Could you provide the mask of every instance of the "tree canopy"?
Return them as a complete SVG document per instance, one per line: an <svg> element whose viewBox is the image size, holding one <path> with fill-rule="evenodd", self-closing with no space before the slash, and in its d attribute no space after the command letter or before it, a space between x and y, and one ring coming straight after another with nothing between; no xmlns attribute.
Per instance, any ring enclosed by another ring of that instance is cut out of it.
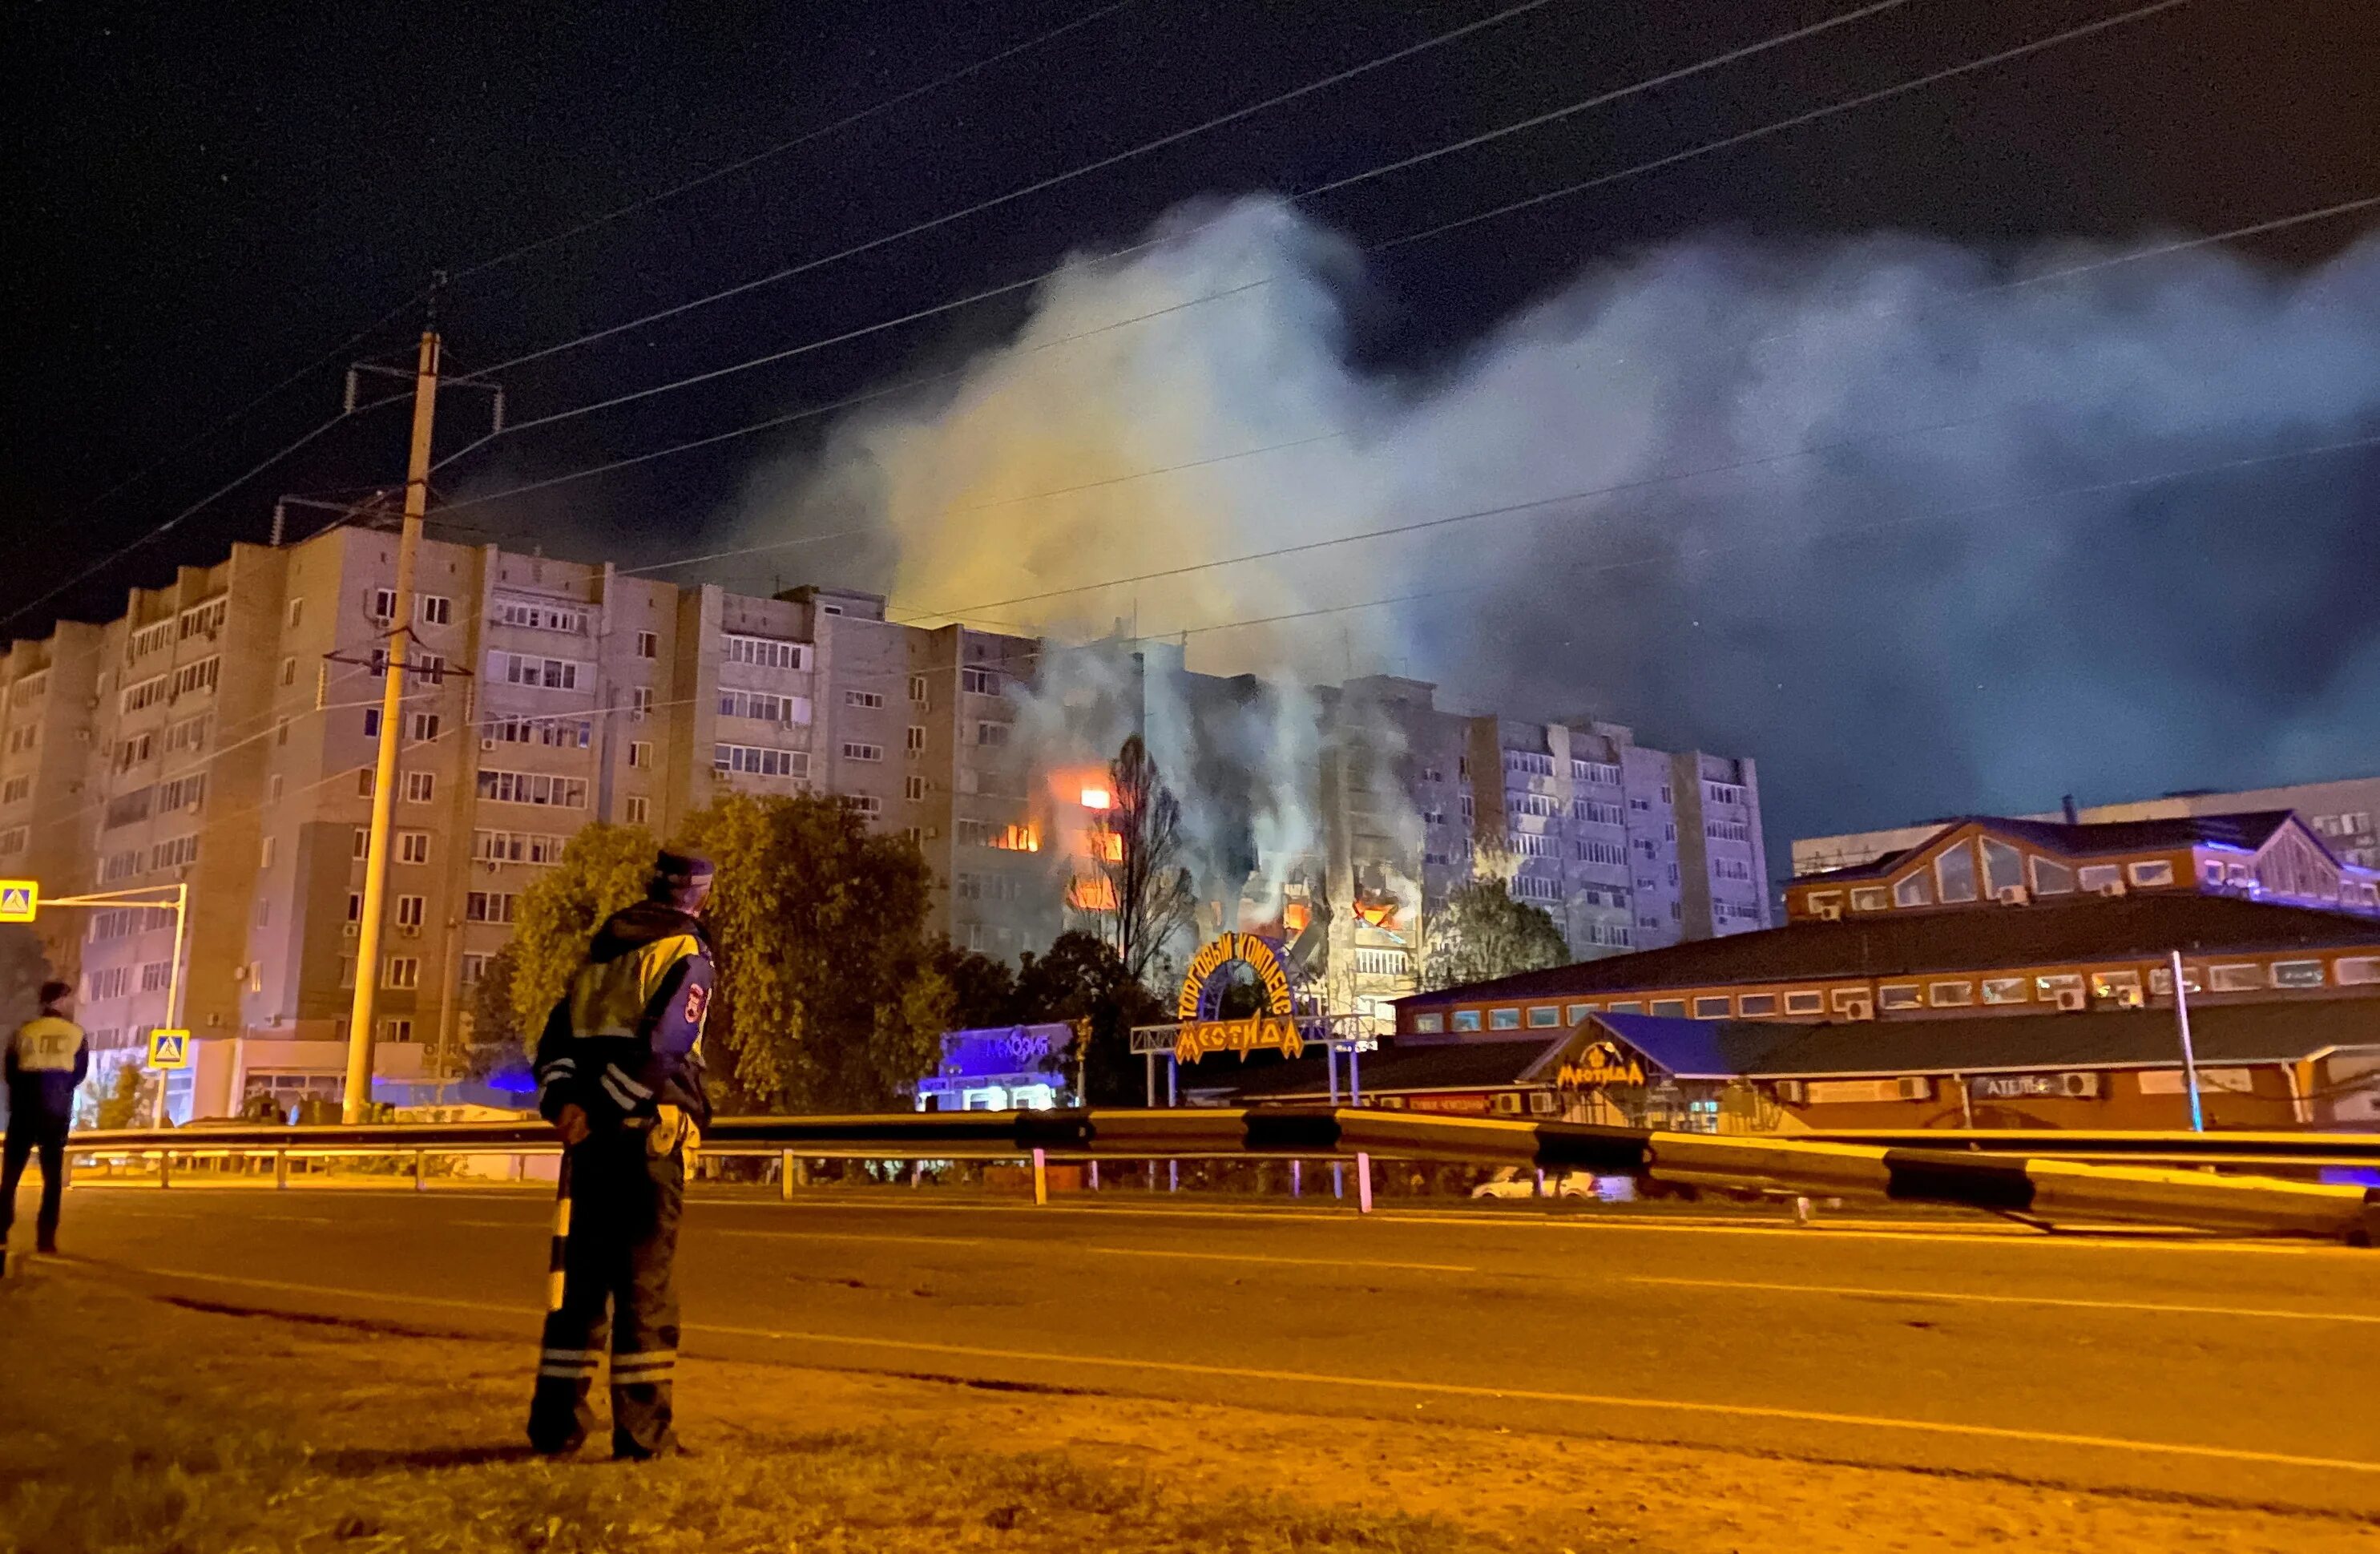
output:
<svg viewBox="0 0 2380 1554"><path fill-rule="evenodd" d="M1452 890L1433 918L1422 977L1423 988L1432 989L1568 964L1572 957L1565 936L1549 914L1538 907L1512 899L1503 880L1490 877L1474 880Z"/></svg>
<svg viewBox="0 0 2380 1554"><path fill-rule="evenodd" d="M500 992L508 999L516 1038L533 1044L553 1005L565 995L595 931L611 914L644 897L658 847L645 827L596 821L570 837L559 863L540 876L522 895L498 989L485 989L489 999ZM482 1002L476 1012L474 1037L479 1041L492 1041L499 1033L477 1029L492 1010Z"/></svg>
<svg viewBox="0 0 2380 1554"><path fill-rule="evenodd" d="M706 1048L741 1100L775 1111L879 1110L892 1105L940 1060L939 1037L950 1024L955 999L938 942L926 934L932 878L918 850L908 840L871 833L857 812L829 797L728 795L688 820L685 843L713 859L719 873L705 919L719 955L720 989L706 1034Z"/></svg>
<svg viewBox="0 0 2380 1554"><path fill-rule="evenodd" d="M1109 803L1092 827L1093 855L1111 908L1099 919L1102 936L1127 976L1144 984L1175 937L1193 923L1194 897L1189 869L1184 866L1180 803L1163 783L1160 768L1138 734L1129 735L1110 765Z"/></svg>

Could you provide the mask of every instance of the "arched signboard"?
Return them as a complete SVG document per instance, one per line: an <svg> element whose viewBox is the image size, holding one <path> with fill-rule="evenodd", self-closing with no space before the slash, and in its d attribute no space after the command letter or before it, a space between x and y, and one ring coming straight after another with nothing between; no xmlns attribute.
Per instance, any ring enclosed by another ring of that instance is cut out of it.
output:
<svg viewBox="0 0 2380 1554"><path fill-rule="evenodd" d="M1177 1000L1177 1017L1183 1022L1176 1034L1174 1052L1177 1062L1196 1062L1208 1053L1271 1049L1292 1058L1301 1054L1305 1041L1299 1027L1288 970L1274 942L1251 933L1227 933L1203 946L1190 963ZM1252 1017L1227 1020L1220 1018L1223 994L1234 982L1232 968L1241 965L1253 971L1263 994L1263 1008Z"/></svg>
<svg viewBox="0 0 2380 1554"><path fill-rule="evenodd" d="M1584 1050L1562 1061L1557 1074L1557 1087L1566 1090L1590 1090L1615 1087L1642 1087L1646 1082L1644 1065L1636 1055L1609 1041L1597 1041L1585 1047Z"/></svg>
<svg viewBox="0 0 2380 1554"><path fill-rule="evenodd" d="M1285 1018L1295 1013L1289 975L1276 946L1263 937L1243 932L1225 933L1203 946L1189 964L1177 1002L1177 1017L1184 1022L1214 1020L1220 1014L1222 995L1232 981L1228 969L1236 964L1252 969L1264 991L1264 1014Z"/></svg>

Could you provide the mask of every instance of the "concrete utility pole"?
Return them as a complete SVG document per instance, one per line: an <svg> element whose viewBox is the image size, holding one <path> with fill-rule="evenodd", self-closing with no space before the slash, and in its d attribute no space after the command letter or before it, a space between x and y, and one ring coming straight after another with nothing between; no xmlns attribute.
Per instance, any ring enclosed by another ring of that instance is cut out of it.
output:
<svg viewBox="0 0 2380 1554"><path fill-rule="evenodd" d="M2178 1031L2184 1064L2184 1073L2192 1132L2204 1131L2204 1111L2198 1082L2181 955L2179 951L2170 952L2170 965L2176 1007Z"/></svg>
<svg viewBox="0 0 2380 1554"><path fill-rule="evenodd" d="M347 1124L360 1122L370 1093L376 995L395 783L407 645L412 624L414 578L423 527L440 362L440 339L434 330L424 330L419 348L411 442L393 608L383 661L384 676L358 944L356 980L350 1015L342 1117Z"/></svg>

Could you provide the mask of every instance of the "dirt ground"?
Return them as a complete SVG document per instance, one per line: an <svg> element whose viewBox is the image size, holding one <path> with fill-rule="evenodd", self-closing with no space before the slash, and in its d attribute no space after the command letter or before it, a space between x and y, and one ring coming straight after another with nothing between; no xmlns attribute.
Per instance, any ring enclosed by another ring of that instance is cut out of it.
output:
<svg viewBox="0 0 2380 1554"><path fill-rule="evenodd" d="M1891 1550L2380 1550L2380 1525L2349 1520L2070 1491L1994 1478L1823 1464L1713 1451L1149 1402L1087 1393L992 1390L927 1379L689 1359L679 1373L681 1431L700 1454L658 1464L536 1462L517 1445L529 1362L527 1347L194 1308L128 1290L69 1262L20 1263L0 1287L0 1548L51 1554L107 1550L1380 1550L1397 1554L1646 1550L1687 1554L1798 1548L1872 1554Z"/></svg>

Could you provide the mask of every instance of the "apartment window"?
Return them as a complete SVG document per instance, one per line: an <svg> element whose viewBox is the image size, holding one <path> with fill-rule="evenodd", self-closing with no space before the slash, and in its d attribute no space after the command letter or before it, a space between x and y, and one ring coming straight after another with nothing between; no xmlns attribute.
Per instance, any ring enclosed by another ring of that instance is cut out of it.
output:
<svg viewBox="0 0 2380 1554"><path fill-rule="evenodd" d="M279 684L285 687L294 686L297 678L298 661L294 655L282 659Z"/></svg>
<svg viewBox="0 0 2380 1554"><path fill-rule="evenodd" d="M1958 1007L1970 1005L1973 1000L1973 983L1966 981L1938 981L1928 985L1928 1002L1935 1007Z"/></svg>
<svg viewBox="0 0 2380 1554"><path fill-rule="evenodd" d="M382 725L382 710L376 708L364 709L361 714L361 724L363 736L370 739L378 737Z"/></svg>
<svg viewBox="0 0 2380 1554"><path fill-rule="evenodd" d="M131 991L131 967L119 966L94 970L85 974L86 999L94 1002L124 997Z"/></svg>
<svg viewBox="0 0 2380 1554"><path fill-rule="evenodd" d="M2334 965L2333 969L2336 982L2343 986L2360 986L2380 984L2380 957L2371 956L2340 958Z"/></svg>
<svg viewBox="0 0 2380 1554"><path fill-rule="evenodd" d="M276 719L274 725L274 741L276 747L286 747L290 722L287 718Z"/></svg>
<svg viewBox="0 0 2380 1554"><path fill-rule="evenodd" d="M491 746L503 743L533 744L552 747L588 748L591 742L591 721L583 719L511 717L490 718L481 723L482 745Z"/></svg>
<svg viewBox="0 0 2380 1554"><path fill-rule="evenodd" d="M396 923L399 928L419 931L423 923L425 909L425 897L418 894L403 894L396 898Z"/></svg>
<svg viewBox="0 0 2380 1554"><path fill-rule="evenodd" d="M649 801L644 795L628 796L625 802L625 819L627 823L641 825L649 821Z"/></svg>
<svg viewBox="0 0 2380 1554"><path fill-rule="evenodd" d="M658 633L649 630L641 630L635 633L636 654L639 659L652 660L658 657Z"/></svg>
<svg viewBox="0 0 2380 1554"><path fill-rule="evenodd" d="M961 845L978 846L1004 851L1036 853L1040 850L1038 830L1030 824L1000 822L963 819L955 822L956 840Z"/></svg>
<svg viewBox="0 0 2380 1554"><path fill-rule="evenodd" d="M983 721L977 723L977 743L979 747L1002 747L1008 744L1014 726L1006 722Z"/></svg>
<svg viewBox="0 0 2380 1554"><path fill-rule="evenodd" d="M1610 1002L1608 1012L1613 1014L1633 1014L1643 1013L1642 1002L1637 1000L1620 1000Z"/></svg>
<svg viewBox="0 0 2380 1554"><path fill-rule="evenodd" d="M883 708L885 701L884 696L879 692L852 689L846 689L844 697L844 704L850 707L873 710Z"/></svg>
<svg viewBox="0 0 2380 1554"><path fill-rule="evenodd" d="M845 741L841 744L841 754L844 759L861 762L880 762L884 758L884 749L882 746L868 742Z"/></svg>
<svg viewBox="0 0 2380 1554"><path fill-rule="evenodd" d="M351 849L351 859L361 860L367 857L369 844L369 829L362 827L354 828Z"/></svg>
<svg viewBox="0 0 2380 1554"><path fill-rule="evenodd" d="M394 1043L409 1043L413 1038L414 1023L410 1017L392 1016L380 1021L381 1041Z"/></svg>
<svg viewBox="0 0 2380 1554"><path fill-rule="evenodd" d="M1920 1007L1922 1002L1920 989L1915 984L1886 985L1879 989L1878 1002L1881 1008L1888 1010L1907 1010Z"/></svg>
<svg viewBox="0 0 2380 1554"><path fill-rule="evenodd" d="M631 716L634 721L642 722L649 716L653 705L651 688L647 686L632 687L629 694Z"/></svg>
<svg viewBox="0 0 2380 1554"><path fill-rule="evenodd" d="M920 725L911 725L906 728L905 748L907 753L914 755L923 753L926 747L926 728Z"/></svg>
<svg viewBox="0 0 2380 1554"><path fill-rule="evenodd" d="M722 635L722 644L725 662L763 667L807 671L809 667L808 644L743 635Z"/></svg>
<svg viewBox="0 0 2380 1554"><path fill-rule="evenodd" d="M416 712L410 715L408 722L410 739L416 743L432 743L439 737L441 723L439 714L432 712Z"/></svg>
<svg viewBox="0 0 2380 1554"><path fill-rule="evenodd" d="M157 811L161 814L185 809L197 809L202 805L207 784L207 775L201 771L167 781L158 785Z"/></svg>
<svg viewBox="0 0 2380 1554"><path fill-rule="evenodd" d="M882 801L875 795L841 795L838 800L844 807L872 818L881 814Z"/></svg>
<svg viewBox="0 0 2380 1554"><path fill-rule="evenodd" d="M435 784L433 771L409 771L404 774L403 796L407 803L426 804L432 801Z"/></svg>
<svg viewBox="0 0 2380 1554"><path fill-rule="evenodd" d="M30 796L31 779L30 775L20 775L6 780L5 783L0 783L0 804L15 804Z"/></svg>
<svg viewBox="0 0 2380 1554"><path fill-rule="evenodd" d="M1816 990L1791 991L1785 994L1785 1012L1790 1015L1812 1015L1823 1014L1825 1009L1824 993Z"/></svg>
<svg viewBox="0 0 2380 1554"><path fill-rule="evenodd" d="M930 696L929 676L920 674L909 676L908 685L909 700L915 705L925 706L929 703Z"/></svg>
<svg viewBox="0 0 2380 1554"><path fill-rule="evenodd" d="M583 610L562 604L540 601L499 599L495 603L494 619L501 625L574 634L584 634L588 615Z"/></svg>
<svg viewBox="0 0 2380 1554"><path fill-rule="evenodd" d="M905 779L905 798L911 802L921 802L927 797L927 780L922 774L911 774Z"/></svg>
<svg viewBox="0 0 2380 1554"><path fill-rule="evenodd" d="M385 960L382 982L383 988L394 989L409 989L419 987L419 963L418 957L392 956Z"/></svg>
<svg viewBox="0 0 2380 1554"><path fill-rule="evenodd" d="M1532 1028L1555 1028L1560 1025L1560 1011L1558 1005L1544 1005L1530 1007L1526 1013L1527 1025ZM1400 963L1393 970L1398 971L1404 969L1402 964L1402 958L1400 954L1398 958Z"/></svg>
<svg viewBox="0 0 2380 1554"><path fill-rule="evenodd" d="M2071 868L2036 856L2032 861L2034 895L2048 895L2070 893L2075 890L2075 877Z"/></svg>
<svg viewBox="0 0 2380 1554"><path fill-rule="evenodd" d="M1933 901L1932 880L1926 873L1921 870L1911 874L1897 881L1893 887L1895 904L1905 907L1929 905Z"/></svg>
<svg viewBox="0 0 2380 1554"><path fill-rule="evenodd" d="M1850 893L1850 904L1854 911L1886 911L1890 904L1888 893L1884 887L1853 888Z"/></svg>
<svg viewBox="0 0 2380 1554"><path fill-rule="evenodd" d="M2128 869L2131 883L2136 886L2148 887L2168 886L2173 883L2174 872L2170 860L2155 860L2131 863Z"/></svg>
<svg viewBox="0 0 2380 1554"><path fill-rule="evenodd" d="M277 837L268 836L261 841L260 859L260 868L269 870L274 867L277 852Z"/></svg>
<svg viewBox="0 0 2380 1554"><path fill-rule="evenodd" d="M425 864L429 861L431 838L427 831L401 831L397 834L399 862L409 864Z"/></svg>
<svg viewBox="0 0 2380 1554"><path fill-rule="evenodd" d="M1573 848L1578 861L1606 865L1623 865L1627 859L1624 845L1619 843L1594 841L1578 841Z"/></svg>
<svg viewBox="0 0 2380 1554"><path fill-rule="evenodd" d="M1697 997L1693 1002L1693 1014L1695 1019L1721 1019L1729 1017L1731 1011L1731 1000L1729 996L1716 995Z"/></svg>
<svg viewBox="0 0 2380 1554"><path fill-rule="evenodd" d="M510 924L516 920L518 896L515 893L474 891L467 895L466 920L476 923Z"/></svg>
<svg viewBox="0 0 2380 1554"><path fill-rule="evenodd" d="M720 693L719 710L722 716L744 717L782 724L808 724L811 720L810 701L808 698L735 690L723 690Z"/></svg>
<svg viewBox="0 0 2380 1554"><path fill-rule="evenodd" d="M1775 994L1746 994L1737 1000L1738 1014L1742 1017L1751 1018L1773 1016L1778 1011L1779 1000Z"/></svg>
<svg viewBox="0 0 2380 1554"><path fill-rule="evenodd" d="M1416 1034L1439 1034L1444 1030L1444 1016L1438 1012L1414 1014L1412 1022L1412 1029Z"/></svg>
<svg viewBox="0 0 2380 1554"><path fill-rule="evenodd" d="M1664 1018L1682 1018L1686 1016L1686 1002L1682 999L1658 999L1651 1001L1649 1012L1652 1016Z"/></svg>
<svg viewBox="0 0 2380 1554"><path fill-rule="evenodd" d="M393 623L395 613L395 593L394 589L381 589L372 590L369 607L370 619L383 624Z"/></svg>
<svg viewBox="0 0 2380 1554"><path fill-rule="evenodd" d="M127 714L140 710L163 701L167 694L167 679L164 674L141 681L125 688L120 697L120 710Z"/></svg>
<svg viewBox="0 0 2380 1554"><path fill-rule="evenodd" d="M558 834L481 830L474 833L473 858L484 863L524 863L535 866L551 866L561 861L567 839Z"/></svg>
<svg viewBox="0 0 2380 1554"><path fill-rule="evenodd" d="M294 598L288 601L285 615L285 624L287 628L294 629L299 625L302 620L304 601L302 598Z"/></svg>
<svg viewBox="0 0 2380 1554"><path fill-rule="evenodd" d="M451 624L451 600L445 596L423 595L417 600L417 618L421 624L442 625Z"/></svg>
<svg viewBox="0 0 2380 1554"><path fill-rule="evenodd" d="M504 685L569 690L577 690L589 667L578 661L502 651L490 653L490 679Z"/></svg>
<svg viewBox="0 0 2380 1554"><path fill-rule="evenodd" d="M460 956L459 981L465 987L476 986L483 977L486 965L492 957L485 953L466 953Z"/></svg>
<svg viewBox="0 0 2380 1554"><path fill-rule="evenodd" d="M587 784L586 780L548 774L482 769L478 771L478 794L480 798L493 801L582 809L586 805Z"/></svg>
<svg viewBox="0 0 2380 1554"><path fill-rule="evenodd" d="M628 749L627 764L632 768L646 768L650 766L652 747L650 741L631 741Z"/></svg>
<svg viewBox="0 0 2380 1554"><path fill-rule="evenodd" d="M2117 865L2095 865L2084 867L2078 870L2076 876L2080 888L2086 892L2097 892L2120 884L2121 871Z"/></svg>
<svg viewBox="0 0 2380 1554"><path fill-rule="evenodd" d="M807 777L807 753L740 745L721 743L714 745L713 771L769 777Z"/></svg>
<svg viewBox="0 0 2380 1554"><path fill-rule="evenodd" d="M1717 783L1706 783L1706 795L1711 803L1740 806L1745 802L1745 790L1740 786Z"/></svg>
<svg viewBox="0 0 2380 1554"><path fill-rule="evenodd" d="M140 968L140 989L143 992L165 991L171 979L171 964L168 960L142 963Z"/></svg>
<svg viewBox="0 0 2380 1554"><path fill-rule="evenodd" d="M1612 802L1586 799L1578 799L1573 801L1572 811L1573 819L1590 823L1622 827L1625 823L1625 809L1620 805Z"/></svg>
<svg viewBox="0 0 2380 1554"><path fill-rule="evenodd" d="M999 695L1002 689L1000 677L996 672L972 668L960 671L960 683L963 691L984 695Z"/></svg>
<svg viewBox="0 0 2380 1554"><path fill-rule="evenodd" d="M1517 1008L1497 1008L1489 1013L1489 1028L1496 1030L1519 1029L1521 1025L1521 1011Z"/></svg>

